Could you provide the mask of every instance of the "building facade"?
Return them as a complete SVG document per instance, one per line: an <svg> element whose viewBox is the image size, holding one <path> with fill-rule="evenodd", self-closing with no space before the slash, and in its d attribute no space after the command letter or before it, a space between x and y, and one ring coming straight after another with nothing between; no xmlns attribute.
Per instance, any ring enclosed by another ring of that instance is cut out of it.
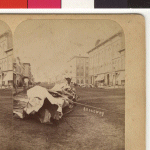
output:
<svg viewBox="0 0 150 150"><path fill-rule="evenodd" d="M4 33L5 34L0 35L0 87L4 86L8 86L12 87L13 85L13 48L12 39L12 35L11 31L8 31Z"/></svg>
<svg viewBox="0 0 150 150"><path fill-rule="evenodd" d="M75 56L68 61L68 65L65 73L69 76L67 77L71 77L72 78L72 82L79 84L88 84L89 82L89 57L79 56Z"/></svg>
<svg viewBox="0 0 150 150"><path fill-rule="evenodd" d="M25 71L25 68L22 62L21 62L19 57L18 56L15 60L14 58L13 68L14 67L13 71L14 70L13 72L14 84L18 86L19 87L23 86L24 80L23 79Z"/></svg>
<svg viewBox="0 0 150 150"><path fill-rule="evenodd" d="M31 67L30 63L23 63L24 67L24 81L27 85L27 86L32 83L32 79L33 77L31 73Z"/></svg>
<svg viewBox="0 0 150 150"><path fill-rule="evenodd" d="M101 43L97 45L92 49L89 51L88 52L90 61L89 65L89 69L90 83L97 86L106 86L125 85L125 45L124 36L123 32L118 32L108 39Z"/></svg>
<svg viewBox="0 0 150 150"><path fill-rule="evenodd" d="M33 83L34 82L34 78L31 72L31 67L30 63L22 63L19 57L15 58L14 57L13 66L13 81L16 86L17 84L17 87L22 87L25 83L26 85L27 87L28 85Z"/></svg>

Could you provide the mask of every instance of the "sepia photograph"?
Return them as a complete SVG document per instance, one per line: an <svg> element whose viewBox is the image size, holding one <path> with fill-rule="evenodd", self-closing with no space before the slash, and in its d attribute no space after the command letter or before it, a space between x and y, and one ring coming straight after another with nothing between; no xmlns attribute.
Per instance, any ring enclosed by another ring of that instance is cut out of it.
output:
<svg viewBox="0 0 150 150"><path fill-rule="evenodd" d="M146 70L145 63L146 52L145 41L145 18L141 15L134 14L122 15L124 14L98 15L41 15L21 14L19 15L0 15L0 149L5 150L16 150L41 149L47 150L51 149L74 150L78 149L91 150L91 149L98 150L100 149L105 150L111 149L115 150L134 149L138 150L145 149L146 104L145 83Z"/></svg>
<svg viewBox="0 0 150 150"><path fill-rule="evenodd" d="M100 149L105 150L125 150L125 36L122 27L116 22L109 19L95 19L91 20L71 19L58 19L52 20L32 19L21 22L15 30L13 38L13 82L8 80L4 85L12 86L13 102L13 143L14 149L22 150L31 149L74 149L96 150ZM3 84L5 79L1 79Z"/></svg>
<svg viewBox="0 0 150 150"><path fill-rule="evenodd" d="M51 150L100 150L115 150L134 149L138 150L145 149L146 104L145 83L146 70L145 65L146 55L145 38L145 18L141 15L134 14L88 15L83 15L79 14L73 15L44 15L18 14L0 15L0 149L5 150L29 150L34 149Z"/></svg>

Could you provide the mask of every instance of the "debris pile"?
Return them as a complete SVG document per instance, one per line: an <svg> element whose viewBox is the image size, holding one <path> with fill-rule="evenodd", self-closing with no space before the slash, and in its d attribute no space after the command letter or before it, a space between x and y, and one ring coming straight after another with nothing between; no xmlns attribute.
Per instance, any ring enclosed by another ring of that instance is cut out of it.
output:
<svg viewBox="0 0 150 150"><path fill-rule="evenodd" d="M23 100L26 104L24 108L23 106L21 109L21 111L17 108L19 107L14 107L13 111L14 117L16 117L24 119L30 118L34 118L38 119L41 123L53 123L53 121L58 120L59 120L63 117L62 116L68 113L73 110L74 106L75 106L74 103L78 98L78 96L76 94L75 89L71 88L69 84L57 84L51 89L47 89L43 87L39 86L35 86L27 91L27 97L25 98L18 98L14 97L14 102L18 102L14 104L18 104L19 105Z"/></svg>

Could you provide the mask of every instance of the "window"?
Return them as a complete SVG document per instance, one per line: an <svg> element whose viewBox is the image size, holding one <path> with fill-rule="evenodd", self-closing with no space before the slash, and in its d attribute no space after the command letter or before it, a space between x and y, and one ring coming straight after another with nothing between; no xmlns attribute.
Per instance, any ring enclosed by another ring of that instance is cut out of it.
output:
<svg viewBox="0 0 150 150"><path fill-rule="evenodd" d="M79 83L79 80L77 78L77 83Z"/></svg>
<svg viewBox="0 0 150 150"><path fill-rule="evenodd" d="M81 84L83 84L83 80L81 80Z"/></svg>

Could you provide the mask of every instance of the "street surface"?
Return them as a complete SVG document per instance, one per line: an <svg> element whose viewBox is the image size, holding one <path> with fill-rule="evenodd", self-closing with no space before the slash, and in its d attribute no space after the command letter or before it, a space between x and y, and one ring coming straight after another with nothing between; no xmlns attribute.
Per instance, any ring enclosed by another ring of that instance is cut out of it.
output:
<svg viewBox="0 0 150 150"><path fill-rule="evenodd" d="M58 150L56 149L63 150L78 150L82 149L89 150L93 149L94 150L124 150L125 148L125 89L107 89L89 88L85 88L77 87L76 89L77 93L80 97L77 103L80 103L104 109L98 112L104 112L104 115L93 113L97 110L95 108L85 107L89 109L86 112L84 106L77 105L74 110L74 111L67 115L62 118L58 123L54 125L50 125L42 124L34 120L23 120L14 118L13 121L13 149L18 150L42 150L47 149ZM8 114L3 114L0 119L4 121L1 124L1 128L6 130L5 131L8 136L10 128L6 128L11 125L11 121L9 121L10 117L11 117L12 105L11 99L6 99L5 97L6 101L2 100L1 103L3 103L3 112L9 112ZM5 138L6 138L4 142L10 138L11 140L11 135L8 139L4 134ZM25 94L19 93L20 96Z"/></svg>
<svg viewBox="0 0 150 150"><path fill-rule="evenodd" d="M13 131L12 128L13 130L12 121L12 109L13 103L12 98L12 94L11 90L7 89L0 89L0 149L3 150L8 149L6 150L11 149L12 149L13 144L12 143L13 136L12 131Z"/></svg>

